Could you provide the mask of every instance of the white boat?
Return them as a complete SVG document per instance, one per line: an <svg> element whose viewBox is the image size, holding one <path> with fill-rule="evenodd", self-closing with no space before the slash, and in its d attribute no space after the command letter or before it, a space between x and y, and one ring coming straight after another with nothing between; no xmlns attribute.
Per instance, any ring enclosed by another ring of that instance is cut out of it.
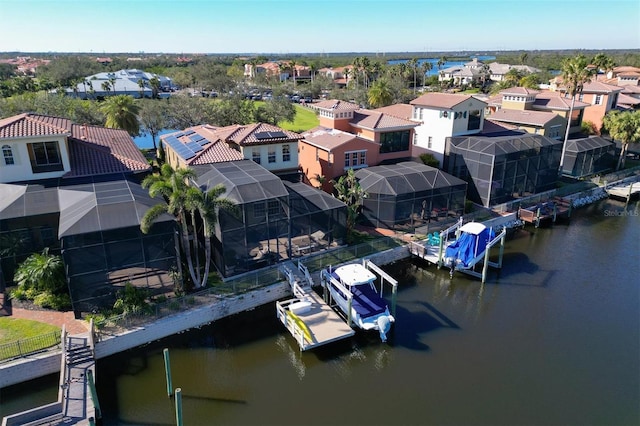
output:
<svg viewBox="0 0 640 426"><path fill-rule="evenodd" d="M613 186L606 188L606 191L609 196L613 198L626 200L628 201L632 198L636 197L640 192L640 182L632 182L630 183Z"/></svg>
<svg viewBox="0 0 640 426"><path fill-rule="evenodd" d="M321 274L323 285L328 289L332 299L341 311L357 327L364 330L377 330L382 341L386 343L388 331L395 320L390 313L388 305L378 292L374 284L377 277L371 271L361 264L355 263L346 265L333 269L323 270Z"/></svg>

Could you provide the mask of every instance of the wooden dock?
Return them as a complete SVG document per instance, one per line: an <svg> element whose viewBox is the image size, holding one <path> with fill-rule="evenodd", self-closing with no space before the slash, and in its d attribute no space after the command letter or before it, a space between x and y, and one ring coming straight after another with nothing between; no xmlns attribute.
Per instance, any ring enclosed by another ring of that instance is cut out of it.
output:
<svg viewBox="0 0 640 426"><path fill-rule="evenodd" d="M518 211L518 218L526 223L534 224L537 229L537 227L556 222L559 217L570 217L572 207L570 202L560 197L556 197L553 199L543 203L539 203L533 206L525 208L521 207Z"/></svg>
<svg viewBox="0 0 640 426"><path fill-rule="evenodd" d="M290 260L284 264L283 269L292 287L294 298L284 301L276 302L277 317L285 326L296 340L302 351L312 349L353 336L356 332L345 323L343 319L312 289L313 281L310 275L302 263L298 262L297 268Z"/></svg>

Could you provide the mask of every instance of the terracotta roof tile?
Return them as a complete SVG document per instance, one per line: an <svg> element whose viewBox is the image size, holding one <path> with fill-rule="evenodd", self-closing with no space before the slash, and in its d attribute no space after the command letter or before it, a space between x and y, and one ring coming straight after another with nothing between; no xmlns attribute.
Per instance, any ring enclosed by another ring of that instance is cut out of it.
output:
<svg viewBox="0 0 640 426"><path fill-rule="evenodd" d="M427 106L437 108L450 109L457 105L466 101L474 97L468 95L441 93L427 93L411 101L410 104L413 105Z"/></svg>
<svg viewBox="0 0 640 426"><path fill-rule="evenodd" d="M0 120L0 138L14 138L53 135L66 135L70 134L72 124L70 120L62 118L35 114L25 113Z"/></svg>
<svg viewBox="0 0 640 426"><path fill-rule="evenodd" d="M619 105L639 105L640 103L640 99L633 97L623 93L621 93L618 98L617 103Z"/></svg>
<svg viewBox="0 0 640 426"><path fill-rule="evenodd" d="M408 120L388 114L372 110L362 109L355 112L353 119L349 122L352 126L376 130L406 127L416 127L419 123Z"/></svg>
<svg viewBox="0 0 640 426"><path fill-rule="evenodd" d="M523 87L513 87L500 91L499 93L503 95L507 94L508 95L531 95L540 93L540 91Z"/></svg>
<svg viewBox="0 0 640 426"><path fill-rule="evenodd" d="M561 110L570 110L571 104L571 98L565 98L560 92L544 91L537 94L533 106L536 109ZM590 104L582 102L576 99L574 103L574 109L582 109L590 105Z"/></svg>
<svg viewBox="0 0 640 426"><path fill-rule="evenodd" d="M373 110L376 111L391 115L397 117L409 120L412 118L413 112L413 106L408 104L395 104L388 106L375 109Z"/></svg>
<svg viewBox="0 0 640 426"><path fill-rule="evenodd" d="M354 111L360 109L360 106L356 104L344 101L333 99L329 99L331 100L326 100L313 104L313 108L325 109L337 111Z"/></svg>
<svg viewBox="0 0 640 426"><path fill-rule="evenodd" d="M374 142L362 139L350 133L335 129L321 127L317 127L302 134L304 142L328 151L340 146L351 142L355 140L360 140L376 144Z"/></svg>
<svg viewBox="0 0 640 426"><path fill-rule="evenodd" d="M527 110L523 111L519 110L501 109L490 115L490 118L494 121L512 123L527 125L539 126L541 127L559 115L549 112Z"/></svg>

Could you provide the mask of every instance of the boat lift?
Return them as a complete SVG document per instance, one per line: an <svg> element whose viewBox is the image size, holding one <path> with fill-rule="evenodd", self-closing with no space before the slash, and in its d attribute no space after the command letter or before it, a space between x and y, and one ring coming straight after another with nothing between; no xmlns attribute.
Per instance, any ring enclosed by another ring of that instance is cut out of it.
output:
<svg viewBox="0 0 640 426"><path fill-rule="evenodd" d="M486 244L485 249L472 259L466 267L455 264L455 260L452 262L450 274L452 276L456 270L481 279L482 283L485 283L489 267L498 268L502 267L505 239L506 241L507 228L503 227L501 231L492 239ZM460 235L463 224L462 217L458 222L441 232L438 246L425 246L423 242L411 242L409 247L411 254L437 265L438 269L446 265L446 258L445 254L446 248L454 242ZM498 261L494 262L489 260L490 254L490 249L500 242ZM483 268L481 273L475 271L475 266L483 261ZM455 240L449 240L451 234L455 234Z"/></svg>

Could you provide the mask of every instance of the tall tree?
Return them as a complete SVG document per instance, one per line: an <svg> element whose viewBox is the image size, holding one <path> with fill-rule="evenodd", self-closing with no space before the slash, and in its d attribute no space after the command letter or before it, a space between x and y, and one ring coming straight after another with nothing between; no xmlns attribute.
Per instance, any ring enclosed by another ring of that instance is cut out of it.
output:
<svg viewBox="0 0 640 426"><path fill-rule="evenodd" d="M193 261L188 224L187 196L188 180L196 177L195 172L190 169L181 169L173 170L170 165L165 163L162 167L159 174L148 175L142 182L142 187L149 190L149 196L154 197L161 195L168 203L157 204L148 210L143 217L140 225L141 231L145 234L149 232L154 222L164 213L168 213L176 217L180 235L180 245L184 254L191 279L197 288L200 284L193 263Z"/></svg>
<svg viewBox="0 0 640 426"><path fill-rule="evenodd" d="M105 115L106 119L105 126L109 128L116 128L126 130L131 136L135 136L139 134L140 126L138 119L139 107L132 96L126 95L116 95L105 100L100 109Z"/></svg>
<svg viewBox="0 0 640 426"><path fill-rule="evenodd" d="M146 100L142 100L140 104L141 105L138 116L142 131L151 135L154 149L157 150L156 140L159 133L164 129L168 128L169 122L167 115L168 115L168 109L164 101L154 100Z"/></svg>
<svg viewBox="0 0 640 426"><path fill-rule="evenodd" d="M446 56L443 56L439 58L437 62L437 66L439 70L446 64L447 60Z"/></svg>
<svg viewBox="0 0 640 426"><path fill-rule="evenodd" d="M582 92L584 84L590 81L591 77L591 72L588 68L588 63L587 58L583 55L579 55L573 58L568 58L563 61L562 66L562 82L567 94L571 96L571 101L569 113L567 117L567 125L562 150L560 162L560 173L562 170L567 142L569 136L576 96Z"/></svg>
<svg viewBox="0 0 640 426"><path fill-rule="evenodd" d="M364 200L368 194L361 186L355 176L355 172L353 169L349 169L346 174L331 182L334 186L337 198L346 204L347 208L347 220L346 225L347 235L347 239L351 241L357 218L360 212Z"/></svg>
<svg viewBox="0 0 640 426"><path fill-rule="evenodd" d="M591 64L595 65L597 69L596 72L599 72L600 70L606 74L606 73L614 68L615 64L613 59L603 53L599 53L591 60Z"/></svg>
<svg viewBox="0 0 640 426"><path fill-rule="evenodd" d="M197 188L193 188L197 190L188 192L190 198L189 202L195 209L202 220L202 227L204 240L205 252L204 258L205 262L204 271L198 287L205 287L206 285L209 273L211 260L211 237L215 230L215 226L218 221L218 214L220 209L231 211L236 210L236 205L230 200L221 196L227 191L224 186L219 184L205 192Z"/></svg>
<svg viewBox="0 0 640 426"><path fill-rule="evenodd" d="M381 78L374 82L372 86L368 91L367 96L369 105L373 108L378 108L384 106L391 105L394 99L394 94L387 81L385 78Z"/></svg>
<svg viewBox="0 0 640 426"><path fill-rule="evenodd" d="M415 95L416 91L417 81L417 77L418 59L414 57L410 59L407 63L412 73L413 77L413 92Z"/></svg>
<svg viewBox="0 0 640 426"><path fill-rule="evenodd" d="M614 140L618 140L621 144L621 150L616 169L624 168L628 147L630 143L636 143L640 142L640 110L620 112L616 110L611 110L603 119L605 128Z"/></svg>
<svg viewBox="0 0 640 426"><path fill-rule="evenodd" d="M429 73L433 68L433 63L426 59L422 62L421 67L423 75L423 86L426 86L425 82Z"/></svg>

